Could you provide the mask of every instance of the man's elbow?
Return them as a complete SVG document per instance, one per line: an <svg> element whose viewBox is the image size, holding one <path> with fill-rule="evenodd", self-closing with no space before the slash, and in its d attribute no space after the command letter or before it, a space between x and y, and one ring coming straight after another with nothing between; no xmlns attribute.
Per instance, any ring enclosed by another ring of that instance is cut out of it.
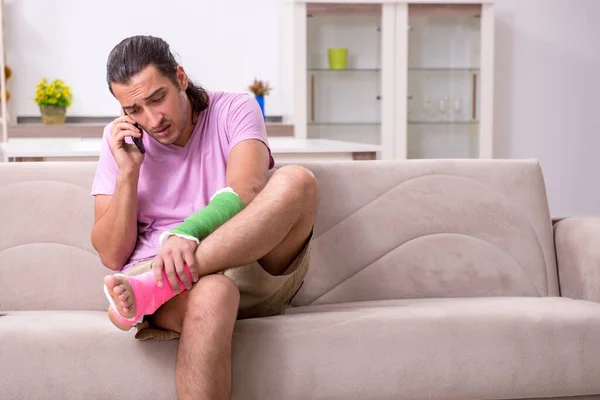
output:
<svg viewBox="0 0 600 400"><path fill-rule="evenodd" d="M108 259L101 257L100 256L101 263L107 268L113 271L119 271L123 268L124 264L125 263L120 262L117 260Z"/></svg>
<svg viewBox="0 0 600 400"><path fill-rule="evenodd" d="M127 261L127 257L122 254L117 254L112 250L107 247L106 243L103 242L97 231L93 229L91 237L91 243L94 248L99 256L102 264L107 268L113 271L117 271L121 270Z"/></svg>
<svg viewBox="0 0 600 400"><path fill-rule="evenodd" d="M121 270L125 263L125 261L119 257L113 254L109 254L105 251L101 251L93 244L100 258L101 263L107 268L113 271L117 271Z"/></svg>
<svg viewBox="0 0 600 400"><path fill-rule="evenodd" d="M254 199L265 187L265 183L255 182L257 183L246 185L238 191L236 192L240 198L241 198L245 205L250 204Z"/></svg>

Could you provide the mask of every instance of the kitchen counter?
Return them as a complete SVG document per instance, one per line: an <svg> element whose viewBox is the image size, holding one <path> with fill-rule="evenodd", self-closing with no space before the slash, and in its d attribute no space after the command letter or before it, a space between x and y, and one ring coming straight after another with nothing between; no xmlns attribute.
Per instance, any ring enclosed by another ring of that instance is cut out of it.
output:
<svg viewBox="0 0 600 400"><path fill-rule="evenodd" d="M314 160L336 160L371 159L376 158L376 153L382 150L381 146L361 143L322 139L298 139L286 137L274 137L268 139L276 163L300 162ZM0 158L4 161L32 161L27 159L36 159L40 161L55 159L67 159L96 158L100 155L101 138L9 138L8 143L0 143Z"/></svg>
<svg viewBox="0 0 600 400"><path fill-rule="evenodd" d="M46 125L39 123L21 123L8 126L8 137L11 138L89 138L101 138L105 126L110 122L70 122L65 124L55 125ZM289 124L276 122L266 122L267 135L270 137L293 137L294 133L294 126Z"/></svg>

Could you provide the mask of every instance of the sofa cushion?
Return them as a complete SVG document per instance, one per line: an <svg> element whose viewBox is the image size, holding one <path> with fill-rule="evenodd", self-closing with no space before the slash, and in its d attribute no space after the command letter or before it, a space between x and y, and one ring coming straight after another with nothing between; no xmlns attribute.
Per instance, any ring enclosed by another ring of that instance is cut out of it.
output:
<svg viewBox="0 0 600 400"><path fill-rule="evenodd" d="M319 181L320 197L310 269L303 286L293 301L294 306L373 300L438 297L533 296L559 295L552 230L541 169L536 161L514 160L411 160L388 162L348 162L307 164ZM0 281L0 310L73 309L103 310L108 306L101 290L103 274L107 274L90 242L93 219L93 198L89 194L96 164L92 162L42 163L0 163L0 268L3 277ZM66 287L77 288L64 297L61 291Z"/></svg>
<svg viewBox="0 0 600 400"><path fill-rule="evenodd" d="M138 341L133 338L133 333L120 331L109 322L106 312L84 311L21 311L4 313L0 318L0 371L2 386L2 399L45 399L49 400L78 399L175 399L175 358L178 342Z"/></svg>
<svg viewBox="0 0 600 400"><path fill-rule="evenodd" d="M438 399L461 398L479 399L574 396L600 394L600 304L563 298L518 298L500 297L480 299L444 299L402 300L302 307L292 309L286 316L244 321L236 326L234 378L236 398L243 398L243 392L251 393L244 398L268 399L300 398L321 399L412 399L421 398Z"/></svg>
<svg viewBox="0 0 600 400"><path fill-rule="evenodd" d="M567 297L595 301L600 303L600 247L597 240L600 236L600 217L593 217L573 217L564 219L554 225L557 259L561 290L561 295Z"/></svg>
<svg viewBox="0 0 600 400"><path fill-rule="evenodd" d="M41 163L0 163L0 284L0 310L73 309L107 310L108 304L102 292L102 277L111 272L104 267L91 243L91 231L93 223L93 197L89 194L96 163L88 162Z"/></svg>
<svg viewBox="0 0 600 400"><path fill-rule="evenodd" d="M600 394L600 305L592 302L557 298L505 298L402 300L302 307L292 309L284 316L238 321L235 328L233 346L233 399L382 399L513 398L570 396ZM0 374L5 398L79 399L92 398L175 399L174 369L178 342L136 341L130 332L124 333L112 326L103 312L25 312L6 312L0 321Z"/></svg>
<svg viewBox="0 0 600 400"><path fill-rule="evenodd" d="M292 305L325 304L388 299L493 296L558 296L557 274L551 223L543 178L539 164L529 160L408 160L410 161L336 163L310 166L319 181L320 197L310 269L303 285Z"/></svg>

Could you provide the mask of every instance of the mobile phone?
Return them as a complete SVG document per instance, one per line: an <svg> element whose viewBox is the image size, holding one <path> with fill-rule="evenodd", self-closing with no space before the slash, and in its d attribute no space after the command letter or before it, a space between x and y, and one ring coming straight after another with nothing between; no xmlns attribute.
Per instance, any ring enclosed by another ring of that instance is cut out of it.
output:
<svg viewBox="0 0 600 400"><path fill-rule="evenodd" d="M145 154L145 147L141 138L137 138L132 136L132 140L135 145L142 154ZM141 131L142 131L141 127L136 123L134 123L134 126ZM128 115L124 108L123 110L122 108L124 116L125 115Z"/></svg>
<svg viewBox="0 0 600 400"><path fill-rule="evenodd" d="M133 142L142 154L145 154L145 148L141 137L139 138L135 137L131 137ZM140 130L141 132L141 130L140 126L136 123L133 125Z"/></svg>

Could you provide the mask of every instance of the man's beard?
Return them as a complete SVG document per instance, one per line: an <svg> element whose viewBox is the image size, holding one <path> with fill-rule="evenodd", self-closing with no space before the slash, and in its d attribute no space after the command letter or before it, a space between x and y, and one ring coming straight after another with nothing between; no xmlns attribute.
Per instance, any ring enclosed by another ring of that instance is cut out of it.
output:
<svg viewBox="0 0 600 400"><path fill-rule="evenodd" d="M182 117L182 122L181 126L177 135L173 142L174 143L179 141L183 137L185 132L188 127L189 119L188 121L189 114L187 101L187 97L186 100L184 110Z"/></svg>
<svg viewBox="0 0 600 400"><path fill-rule="evenodd" d="M186 130L190 121L188 121L189 115L189 113L187 101L187 97L186 96L184 103L182 118L181 120L182 122L179 127L177 134L173 139L169 141L169 144L174 144L178 142L183 137ZM173 127L172 124L171 127Z"/></svg>

